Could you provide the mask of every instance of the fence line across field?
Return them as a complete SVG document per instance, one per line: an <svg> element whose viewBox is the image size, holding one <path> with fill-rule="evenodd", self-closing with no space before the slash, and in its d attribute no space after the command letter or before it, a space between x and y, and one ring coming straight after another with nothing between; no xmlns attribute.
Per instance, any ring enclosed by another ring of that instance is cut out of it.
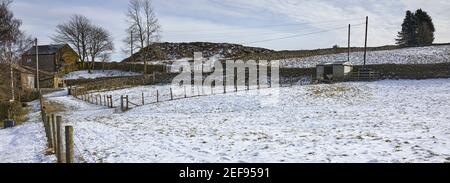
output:
<svg viewBox="0 0 450 183"><path fill-rule="evenodd" d="M204 96L208 96L231 93L235 93L243 91L259 90L261 89L272 88L272 81L270 81L261 85L258 81L256 88L253 84L251 89L250 82L244 82L244 85L238 85L236 81L231 86L224 83L223 87L223 91L216 91L222 87L209 86L210 91L205 91L206 88L192 85L188 96L189 89L184 86L181 91L179 90L175 90L171 87L164 92L164 89L157 89L150 92L144 92L136 94L136 96L141 96L141 101L130 101L128 95L122 95L119 97L115 97L112 95L104 94L104 95L96 93L101 91L89 91L73 87L69 87L69 94L73 96L77 99L85 101L92 104L103 106L110 108L115 108L114 104L120 103L120 108L122 111L126 111L130 109L130 105L135 107L164 102ZM39 93L41 116L47 140L47 148L46 153L55 155L57 159L57 163L75 163L75 155L86 161L85 154L88 153L88 157L92 162L96 162L94 155L86 148L85 144L77 134L73 132L73 127L70 125L64 124L62 116L58 116L47 112L44 98L41 93ZM284 86L279 83L279 87L293 86L292 76L289 80L290 85ZM127 88L130 86L123 86L120 88ZM78 151L76 154L74 150Z"/></svg>
<svg viewBox="0 0 450 183"><path fill-rule="evenodd" d="M41 93L39 93L41 116L47 140L47 147L46 154L55 154L57 158L57 163L74 163L74 150L73 131L73 127L70 125L63 125L63 120L61 116L55 116L55 114L49 114L46 109L44 98Z"/></svg>
<svg viewBox="0 0 450 183"><path fill-rule="evenodd" d="M135 98L134 101L130 101L129 95L120 95L119 97L111 95L105 94L103 95L96 92L107 92L112 90L103 91L99 90L93 91L81 91L81 94L76 91L79 90L75 87L70 89L72 94L75 98L83 100L89 103L102 106L106 106L110 108L115 108L114 104L120 104L120 108L123 112L132 108L130 106L136 107L170 101L178 100L187 98L191 98L203 96L209 96L221 94L242 92L243 91L249 91L265 89L272 88L272 80L267 83L256 82L257 85L251 85L250 87L250 82L244 82L244 85L238 85L236 81L231 85L226 85L224 81L224 87L217 87L213 86L209 87L210 91L205 91L205 87L201 87L192 85L188 96L189 89L183 87L182 93L178 92L174 92L173 88L171 87L168 89L157 89L150 92L135 93L133 96L139 96L140 100L137 102ZM311 84L311 82L305 82L303 78L295 81L293 77L290 77L286 80L287 84L283 85L281 82L277 87L289 87L294 85L294 82L302 85L307 84ZM223 91L217 91L217 88L223 88ZM121 88L129 88L125 86ZM260 87L262 86L268 86L266 87ZM228 89L232 87L232 90ZM167 92L161 92L165 90Z"/></svg>

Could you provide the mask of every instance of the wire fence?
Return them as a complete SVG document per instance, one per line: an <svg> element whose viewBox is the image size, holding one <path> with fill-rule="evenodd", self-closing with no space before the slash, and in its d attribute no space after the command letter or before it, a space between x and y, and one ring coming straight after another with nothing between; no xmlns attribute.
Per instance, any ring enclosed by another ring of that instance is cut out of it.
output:
<svg viewBox="0 0 450 183"><path fill-rule="evenodd" d="M72 87L70 93L76 98L82 100L91 104L114 108L118 107L122 111L126 111L133 108L141 106L184 99L197 97L208 96L230 93L235 93L239 92L264 89L278 87L289 87L295 85L305 85L312 84L312 76L306 77L291 77L283 77L275 83L268 79L266 84L258 81L252 84L248 80L239 84L236 80L231 85L227 85L226 82L221 82L224 84L219 86L220 85L203 86L189 85L185 86L181 85L177 86L167 85L163 85L151 90L143 91L139 93L129 93L117 95L97 93L97 91L89 92L82 88ZM101 91L103 92L108 92L109 91Z"/></svg>
<svg viewBox="0 0 450 183"><path fill-rule="evenodd" d="M56 155L57 159L57 163L74 163L74 152L73 127L72 125L64 124L61 116L55 116L55 114L51 114L47 112L46 105L43 97L41 93L39 95L41 116L47 140L47 147L46 154L52 154Z"/></svg>

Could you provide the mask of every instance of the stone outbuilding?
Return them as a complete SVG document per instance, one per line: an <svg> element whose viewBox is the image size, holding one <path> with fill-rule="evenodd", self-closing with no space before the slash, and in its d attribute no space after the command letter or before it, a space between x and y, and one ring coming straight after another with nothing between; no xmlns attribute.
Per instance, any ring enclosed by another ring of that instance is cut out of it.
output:
<svg viewBox="0 0 450 183"><path fill-rule="evenodd" d="M343 81L347 80L350 76L353 70L353 67L351 63L347 62L333 62L335 63L320 64L316 66L316 76L318 81Z"/></svg>

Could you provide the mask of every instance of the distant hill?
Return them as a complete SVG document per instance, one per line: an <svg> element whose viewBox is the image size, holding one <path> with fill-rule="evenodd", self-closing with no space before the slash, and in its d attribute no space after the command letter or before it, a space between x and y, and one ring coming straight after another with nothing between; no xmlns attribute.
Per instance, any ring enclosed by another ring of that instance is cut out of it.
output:
<svg viewBox="0 0 450 183"><path fill-rule="evenodd" d="M215 56L215 57L231 59L245 59L243 60L253 59L276 60L294 58L300 58L325 55L345 53L349 50L345 47L317 49L311 50L286 50L278 51L262 48L245 46L236 44L222 43L199 42L185 43L171 43L166 42L162 43L156 43L139 51L132 56L123 60L122 62L142 62L141 54L146 53L149 61L154 61L175 60L185 58L192 58L194 52L203 52L203 57L207 58ZM401 49L402 47L391 45L375 47L368 47L367 51L379 51ZM352 47L350 52L360 52L364 51L364 47ZM444 44L433 44L436 45L450 45L450 44L446 43Z"/></svg>

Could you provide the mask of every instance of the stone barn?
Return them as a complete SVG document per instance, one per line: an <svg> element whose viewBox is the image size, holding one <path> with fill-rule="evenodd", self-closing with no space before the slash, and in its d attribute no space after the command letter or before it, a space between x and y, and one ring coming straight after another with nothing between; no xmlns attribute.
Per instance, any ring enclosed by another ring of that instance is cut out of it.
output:
<svg viewBox="0 0 450 183"><path fill-rule="evenodd" d="M38 45L39 65L39 69L48 72L52 73L57 74L61 73L62 74L77 70L77 63L79 59L78 55L69 45L65 44L61 44L57 45ZM22 55L21 65L26 66L32 67L36 68L36 47L34 46Z"/></svg>
<svg viewBox="0 0 450 183"><path fill-rule="evenodd" d="M19 79L19 85L22 90L32 90L37 88L36 77L36 69L32 67L15 65L13 67L17 78ZM48 72L41 70L39 72L39 79L40 87L43 88L58 88L65 87L65 85L63 81L57 76L53 73Z"/></svg>
<svg viewBox="0 0 450 183"><path fill-rule="evenodd" d="M336 62L334 63L320 64L316 66L316 74L317 80L321 82L326 81L331 81L329 82L336 81L343 81L349 78L351 73L353 69L353 66L348 62Z"/></svg>

